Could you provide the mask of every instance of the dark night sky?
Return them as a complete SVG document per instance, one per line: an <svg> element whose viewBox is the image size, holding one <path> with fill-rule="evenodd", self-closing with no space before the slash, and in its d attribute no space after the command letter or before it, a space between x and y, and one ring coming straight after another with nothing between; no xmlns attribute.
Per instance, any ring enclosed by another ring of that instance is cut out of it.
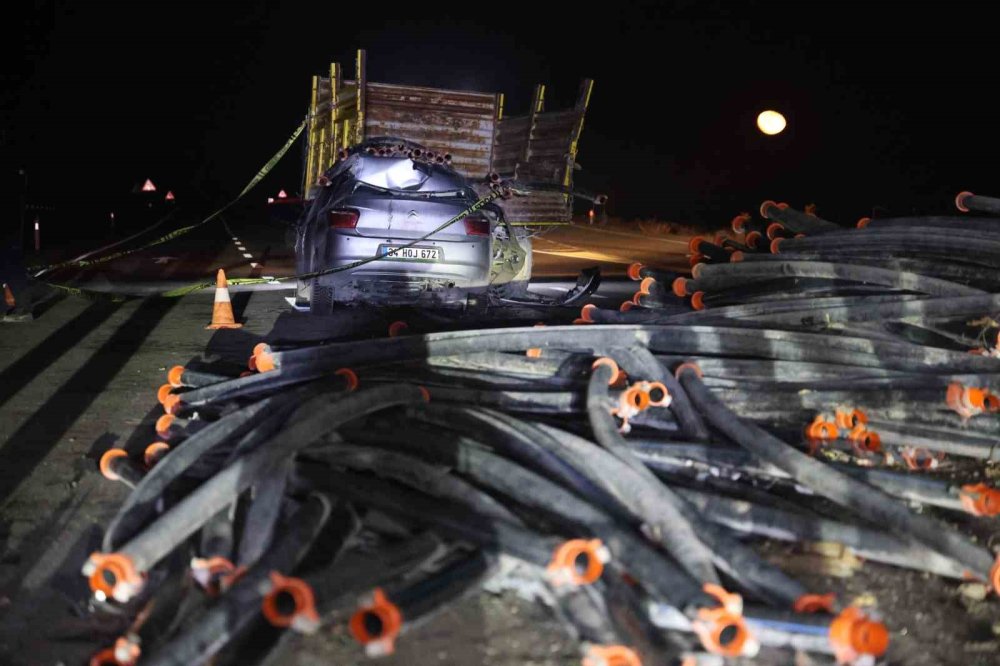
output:
<svg viewBox="0 0 1000 666"><path fill-rule="evenodd" d="M628 216L655 215L676 221L721 224L767 197L800 205L816 201L823 215L850 223L879 205L892 213L948 210L950 197L962 188L996 195L995 167L1000 141L996 110L983 98L995 75L997 49L990 20L973 5L900 3L609 3L600 14L574 9L563 18L535 19L544 3L470 3L445 9L440 3L410 3L412 15L395 14L388 3L280 3L246 0L242 2L102 3L38 2L22 21L6 24L21 55L4 59L1 95L3 169L27 166L34 196L89 215L148 175L188 200L200 194L220 202L239 189L296 126L306 109L310 76L336 60L350 68L356 47L367 48L370 80L506 92L509 112L524 112L534 82L550 84L550 102L571 101L583 76L597 79L581 147L581 183L612 195L612 211ZM789 118L789 131L777 138L765 138L753 126L757 111L774 106ZM298 183L298 151L267 183L260 196Z"/></svg>

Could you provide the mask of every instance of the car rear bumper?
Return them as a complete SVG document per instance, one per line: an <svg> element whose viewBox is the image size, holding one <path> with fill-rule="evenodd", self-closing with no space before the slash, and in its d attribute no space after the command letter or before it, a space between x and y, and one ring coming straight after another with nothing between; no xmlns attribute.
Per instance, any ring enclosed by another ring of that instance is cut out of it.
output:
<svg viewBox="0 0 1000 666"><path fill-rule="evenodd" d="M464 301L468 295L483 292L488 282L490 255L490 238L478 238L468 241L422 241L417 246L438 248L443 254L442 261L416 261L397 259L383 259L370 262L354 269L319 277L314 286L332 290L332 299L338 302L375 301L384 303L455 302ZM357 261L378 256L382 245L403 246L413 241L406 239L365 237L331 232L328 237L323 265L315 268L320 269L347 266Z"/></svg>
<svg viewBox="0 0 1000 666"><path fill-rule="evenodd" d="M331 274L326 282L333 284L344 283L354 280L399 280L410 278L419 280L436 279L454 283L460 287L484 287L488 278L490 255L490 239L486 237L477 237L468 241L421 241L417 247L437 248L444 255L441 261L420 261L396 259L383 259L370 262L350 271ZM380 237L366 237L331 232L328 237L323 268L346 266L358 261L379 256L381 246L405 246L412 240Z"/></svg>

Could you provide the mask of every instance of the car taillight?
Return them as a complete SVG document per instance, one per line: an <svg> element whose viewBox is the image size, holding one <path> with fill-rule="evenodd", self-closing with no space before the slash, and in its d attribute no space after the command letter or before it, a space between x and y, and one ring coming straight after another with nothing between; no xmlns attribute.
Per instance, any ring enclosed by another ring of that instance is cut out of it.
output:
<svg viewBox="0 0 1000 666"><path fill-rule="evenodd" d="M486 236L490 235L490 224L489 220L481 216L476 215L463 218L466 234L476 236Z"/></svg>
<svg viewBox="0 0 1000 666"><path fill-rule="evenodd" d="M357 211L349 210L332 210L328 212L328 219L331 228L344 229L353 229L357 226L359 215Z"/></svg>

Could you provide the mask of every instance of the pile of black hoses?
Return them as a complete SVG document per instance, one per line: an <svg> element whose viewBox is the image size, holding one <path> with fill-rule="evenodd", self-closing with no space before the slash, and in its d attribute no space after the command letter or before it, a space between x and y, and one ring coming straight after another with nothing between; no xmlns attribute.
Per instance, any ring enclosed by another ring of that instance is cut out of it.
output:
<svg viewBox="0 0 1000 666"><path fill-rule="evenodd" d="M99 608L128 619L125 632L107 637L92 663L129 664L274 663L306 635L344 626L370 657L388 653L415 627L467 593L483 588L527 590L553 607L588 663L613 665L707 663L723 657L753 657L759 649L822 652L844 663L875 659L888 651L889 631L877 608L844 605L825 590L810 589L759 552L757 542L837 542L866 560L1000 589L1000 559L948 519L991 520L1000 512L1000 493L982 480L983 466L1000 459L1000 360L995 341L1000 300L990 268L1000 261L1000 235L986 218L874 220L853 231L783 205L767 203L762 224L745 215L733 222L737 237L692 243L699 259L690 278L636 265L629 270L641 287L627 309L585 307L576 325L410 333L397 327L391 337L287 348L259 344L240 378L174 367L158 396L166 414L156 422L158 440L139 456L113 448L100 461L104 475L132 490L83 568ZM961 207L987 207L999 202L963 194Z"/></svg>

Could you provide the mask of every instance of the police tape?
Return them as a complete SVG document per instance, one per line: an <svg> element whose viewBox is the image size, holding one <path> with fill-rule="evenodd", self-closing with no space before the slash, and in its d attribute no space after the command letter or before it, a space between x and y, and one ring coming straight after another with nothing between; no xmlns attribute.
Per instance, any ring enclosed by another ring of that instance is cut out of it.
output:
<svg viewBox="0 0 1000 666"><path fill-rule="evenodd" d="M209 223L238 202L264 178L284 156L301 134L307 124L308 120L304 120L295 130L278 152L264 165L235 198L199 222L173 231L157 238L141 246L92 259L72 260L52 265L41 269L33 275L38 277L54 270L70 266L87 267L111 261L149 248L177 238ZM69 291L76 288L62 287L47 282L51 286ZM158 222L149 228L158 227Z"/></svg>
<svg viewBox="0 0 1000 666"><path fill-rule="evenodd" d="M271 284L297 280L304 281L331 274L352 270L372 262L382 260L382 256L373 256L344 265L292 276L259 278L233 278L227 279L228 284L236 286L259 284ZM456 215L426 234L405 244L398 247L399 250L413 247L423 242L451 225L480 210L485 206L503 195L503 189L498 187ZM160 296L168 298L182 297L201 290L215 287L217 283L213 280L179 288L161 293Z"/></svg>

